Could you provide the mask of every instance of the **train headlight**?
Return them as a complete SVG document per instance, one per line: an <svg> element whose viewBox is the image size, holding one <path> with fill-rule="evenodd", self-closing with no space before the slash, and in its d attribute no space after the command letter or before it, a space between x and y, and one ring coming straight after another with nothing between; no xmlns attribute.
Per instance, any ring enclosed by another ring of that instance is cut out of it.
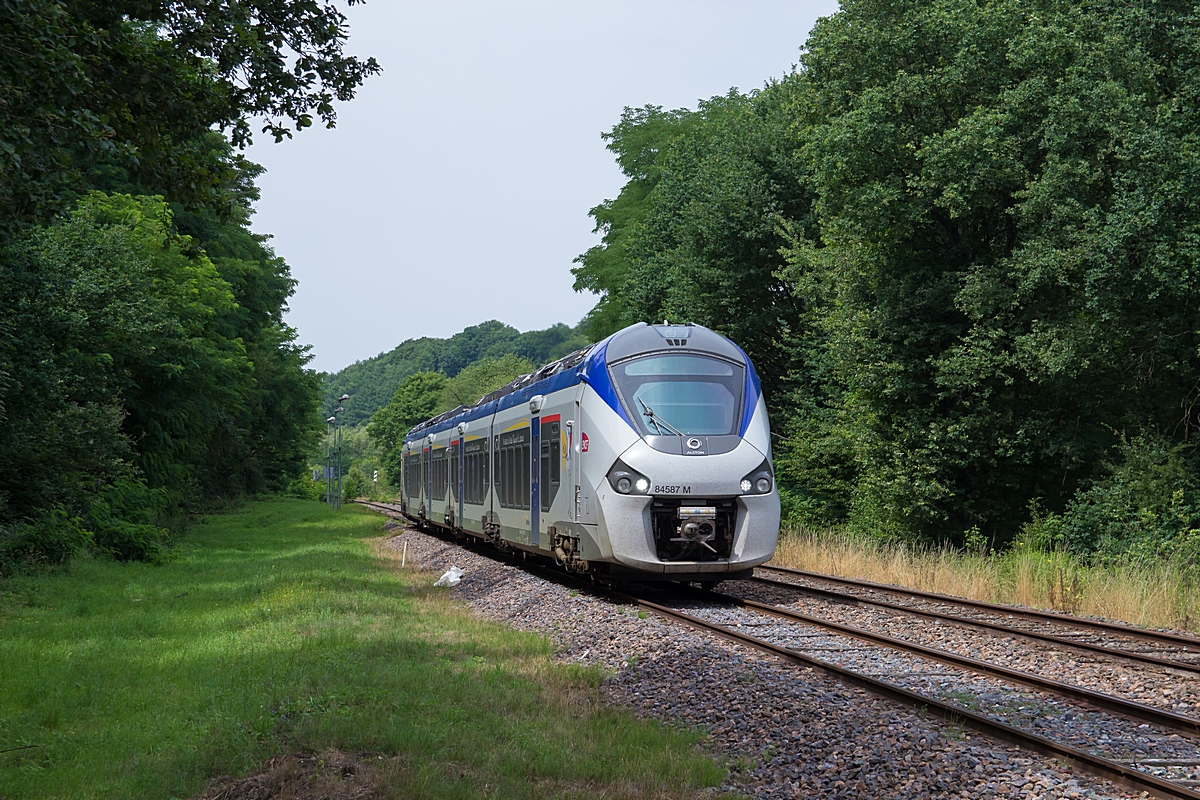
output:
<svg viewBox="0 0 1200 800"><path fill-rule="evenodd" d="M622 461L618 459L608 474L607 478L614 490L621 494L628 495L647 494L651 486L650 479L631 468Z"/></svg>
<svg viewBox="0 0 1200 800"><path fill-rule="evenodd" d="M769 461L764 460L760 466L741 480L739 488L743 494L768 494L773 488L773 475Z"/></svg>

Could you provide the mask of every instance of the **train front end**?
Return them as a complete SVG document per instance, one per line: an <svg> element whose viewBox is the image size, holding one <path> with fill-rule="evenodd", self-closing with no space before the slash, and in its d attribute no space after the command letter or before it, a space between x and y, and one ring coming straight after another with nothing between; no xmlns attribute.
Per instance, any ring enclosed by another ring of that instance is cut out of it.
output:
<svg viewBox="0 0 1200 800"><path fill-rule="evenodd" d="M733 577L769 560L775 551L780 521L780 502L772 466L769 424L757 374L745 353L726 338L698 325L636 325L619 332L591 353L581 372L586 388L581 397L581 527L592 535L598 559L609 563L613 575L632 573L665 579L709 582Z"/></svg>

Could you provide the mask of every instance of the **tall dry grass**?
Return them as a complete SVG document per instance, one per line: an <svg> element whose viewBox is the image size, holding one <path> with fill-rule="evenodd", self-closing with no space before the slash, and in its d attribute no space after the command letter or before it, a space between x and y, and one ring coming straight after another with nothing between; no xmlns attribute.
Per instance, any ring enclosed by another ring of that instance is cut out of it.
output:
<svg viewBox="0 0 1200 800"><path fill-rule="evenodd" d="M948 548L922 548L863 539L834 531L821 532L802 529L783 531L773 562L777 565L985 601L1108 618L1138 625L1200 632L1200 591L1195 577L1173 564L1102 566L1086 565L1069 553L1014 549L1003 553L971 554Z"/></svg>

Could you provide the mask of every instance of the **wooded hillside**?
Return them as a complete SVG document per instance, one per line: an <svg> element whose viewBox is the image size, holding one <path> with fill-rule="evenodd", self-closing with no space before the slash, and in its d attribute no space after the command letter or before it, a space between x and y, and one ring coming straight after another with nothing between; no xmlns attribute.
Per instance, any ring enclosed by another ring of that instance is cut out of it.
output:
<svg viewBox="0 0 1200 800"><path fill-rule="evenodd" d="M351 365L338 372L324 376L324 408L331 409L337 405L336 399L345 393L353 396L343 416L344 423L352 426L365 422L380 408L387 405L403 379L419 372L436 372L448 378L456 377L463 369L484 359L498 359L512 354L540 366L586 345L589 341L579 327L571 328L564 324L523 333L501 322L491 320L469 327L447 339L427 337L405 340L392 350ZM461 400L462 405L478 400L476 396Z"/></svg>

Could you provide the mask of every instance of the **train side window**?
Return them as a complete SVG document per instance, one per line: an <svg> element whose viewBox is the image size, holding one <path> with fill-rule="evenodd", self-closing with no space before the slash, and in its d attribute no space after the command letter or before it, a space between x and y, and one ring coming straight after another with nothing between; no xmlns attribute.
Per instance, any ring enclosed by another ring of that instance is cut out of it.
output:
<svg viewBox="0 0 1200 800"><path fill-rule="evenodd" d="M447 468L448 464L447 453L447 448L442 448L437 454L434 474L435 480L434 493L434 497L439 500L445 500L447 489Z"/></svg>
<svg viewBox="0 0 1200 800"><path fill-rule="evenodd" d="M474 503L478 504L482 504L484 499L483 475L486 469L488 453L484 452L478 452L472 455L474 461L473 484Z"/></svg>
<svg viewBox="0 0 1200 800"><path fill-rule="evenodd" d="M510 507L520 508L520 486L522 477L520 467L520 446L513 446L508 449L509 455L509 465L511 480L508 481L509 487L509 501Z"/></svg>
<svg viewBox="0 0 1200 800"><path fill-rule="evenodd" d="M464 456L465 472L464 488L465 492L465 502L473 504L477 503L476 495L477 456L473 453L469 453Z"/></svg>
<svg viewBox="0 0 1200 800"><path fill-rule="evenodd" d="M501 461L501 452L499 446L499 438L497 435L494 439L494 445L492 453L496 498L498 501L502 498L501 491L502 478Z"/></svg>
<svg viewBox="0 0 1200 800"><path fill-rule="evenodd" d="M517 449L511 446L506 449L507 456L506 461L506 493L508 497L508 503L509 507L519 507L518 497L519 493L520 472L519 470Z"/></svg>
<svg viewBox="0 0 1200 800"><path fill-rule="evenodd" d="M477 505L483 503L485 491L483 477L485 473L488 455L486 452L477 452L472 455L474 460L473 483L473 491L474 501Z"/></svg>
<svg viewBox="0 0 1200 800"><path fill-rule="evenodd" d="M477 439L463 444L464 454L464 488L465 502L477 505L484 503L486 491L484 483L488 461L491 457L488 451L488 441L484 439Z"/></svg>
<svg viewBox="0 0 1200 800"><path fill-rule="evenodd" d="M510 503L511 473L510 463L511 459L511 450L507 448L501 448L500 473L500 491L501 503L503 507L509 507Z"/></svg>
<svg viewBox="0 0 1200 800"><path fill-rule="evenodd" d="M445 471L446 461L444 451L438 454L435 471L435 497L441 500L445 498L445 484L443 476Z"/></svg>
<svg viewBox="0 0 1200 800"><path fill-rule="evenodd" d="M550 469L550 481L551 485L556 487L559 485L561 476L561 437L560 426L557 422L550 425L550 442L551 446Z"/></svg>

